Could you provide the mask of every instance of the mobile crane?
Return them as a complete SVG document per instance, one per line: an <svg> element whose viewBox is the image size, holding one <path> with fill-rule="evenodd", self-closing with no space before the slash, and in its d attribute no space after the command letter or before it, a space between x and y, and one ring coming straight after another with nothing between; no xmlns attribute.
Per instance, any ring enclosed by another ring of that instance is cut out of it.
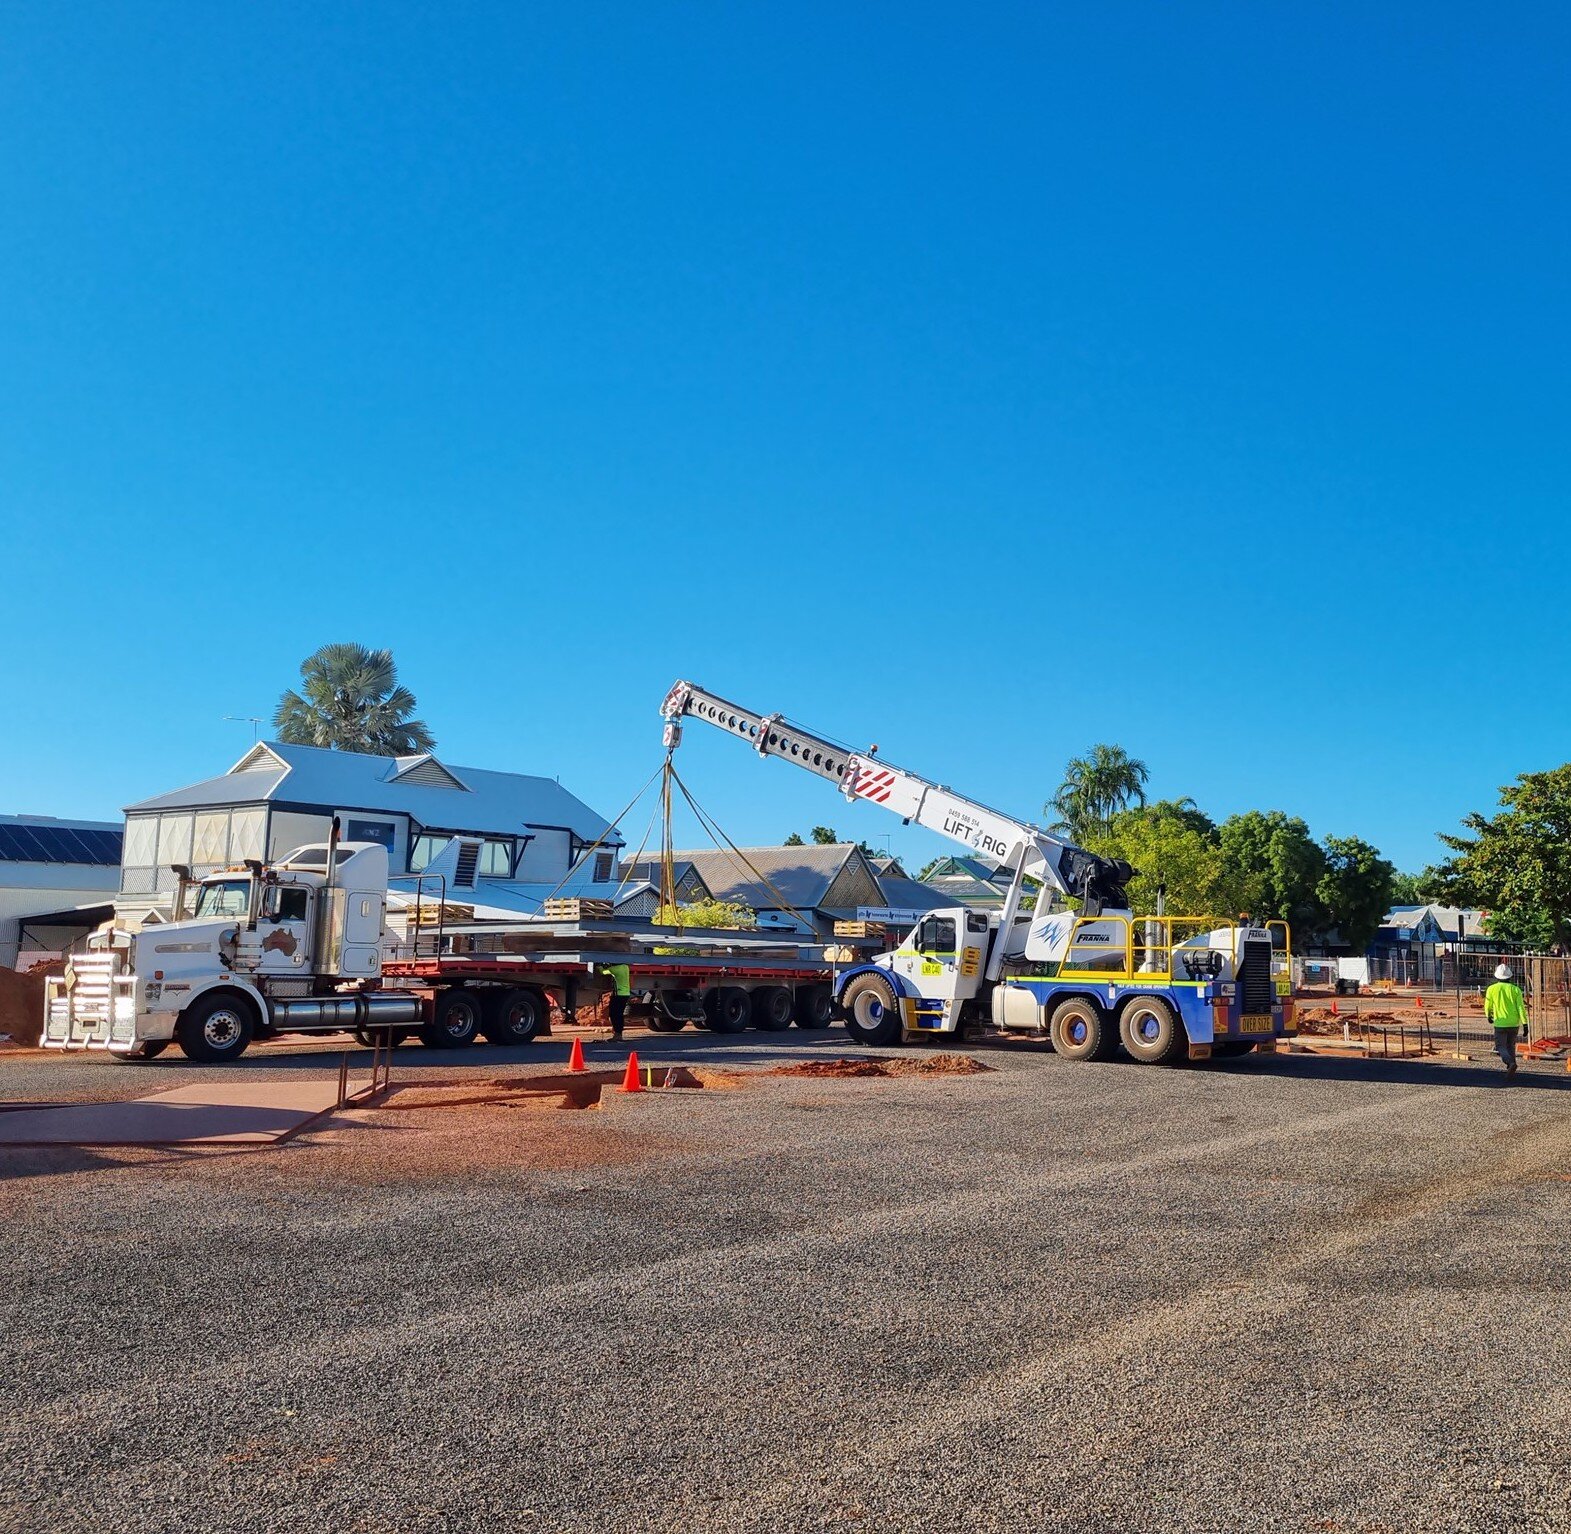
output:
<svg viewBox="0 0 1571 1534"><path fill-rule="evenodd" d="M1107 860L878 757L875 746L859 753L772 715L747 710L687 681L678 681L662 703L666 750L680 746L684 720L698 718L749 746L760 756L784 759L834 784L849 802L868 801L956 841L1009 869L1010 885L998 912L961 907L931 911L895 948L838 972L834 995L853 1039L880 1046L980 1028L1047 1038L1057 1052L1071 1059L1108 1059L1121 1045L1134 1060L1157 1064L1267 1048L1295 1031L1292 1004L1276 977L1274 928L1287 949L1285 927L1205 917L1134 916L1128 908L1127 885L1136 873L1127 863ZM1050 893L1028 914L1020 909L1030 880Z"/></svg>

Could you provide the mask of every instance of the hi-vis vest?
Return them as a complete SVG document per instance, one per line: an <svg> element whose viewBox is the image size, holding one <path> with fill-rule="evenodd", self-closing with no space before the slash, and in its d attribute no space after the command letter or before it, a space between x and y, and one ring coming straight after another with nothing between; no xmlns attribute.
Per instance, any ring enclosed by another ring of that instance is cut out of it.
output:
<svg viewBox="0 0 1571 1534"><path fill-rule="evenodd" d="M1518 986L1511 982L1497 981L1489 986L1485 993L1484 1006L1486 1017L1495 1028L1519 1028L1527 1025L1528 1018L1524 995Z"/></svg>

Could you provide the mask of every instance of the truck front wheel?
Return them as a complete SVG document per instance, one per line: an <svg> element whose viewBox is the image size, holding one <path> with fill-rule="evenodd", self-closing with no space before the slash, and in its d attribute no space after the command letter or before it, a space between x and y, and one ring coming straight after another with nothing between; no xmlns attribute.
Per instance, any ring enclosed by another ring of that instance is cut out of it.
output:
<svg viewBox="0 0 1571 1534"><path fill-rule="evenodd" d="M1170 1064L1186 1052L1187 1036L1169 1002L1158 996L1139 996L1127 1003L1120 1015L1120 1037L1125 1049L1135 1061L1153 1064Z"/></svg>
<svg viewBox="0 0 1571 1534"><path fill-rule="evenodd" d="M237 1059L245 1052L255 1032L255 1015L249 1002L237 996L222 994L197 999L182 1013L176 1028L176 1038L183 1053L191 1060L202 1063L224 1063Z"/></svg>
<svg viewBox="0 0 1571 1534"><path fill-rule="evenodd" d="M129 1063L139 1063L153 1060L162 1054L169 1046L171 1040L151 1040L142 1042L130 1050L116 1050L111 1052L115 1059Z"/></svg>
<svg viewBox="0 0 1571 1534"><path fill-rule="evenodd" d="M846 1016L846 1028L853 1040L864 1045L885 1046L900 1043L904 1032L898 999L891 984L881 977L869 974L855 977L847 987L841 1004Z"/></svg>

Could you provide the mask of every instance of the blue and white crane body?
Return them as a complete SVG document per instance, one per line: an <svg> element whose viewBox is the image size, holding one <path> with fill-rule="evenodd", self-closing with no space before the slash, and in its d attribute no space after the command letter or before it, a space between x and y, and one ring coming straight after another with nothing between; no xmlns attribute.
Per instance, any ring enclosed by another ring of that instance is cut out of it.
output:
<svg viewBox="0 0 1571 1534"><path fill-rule="evenodd" d="M700 718L763 755L789 761L835 784L847 800L873 803L991 858L1011 874L1001 911L957 907L931 911L912 928L898 947L838 973L835 995L852 1036L864 1043L886 1045L925 1035L955 1035L971 1027L1046 1038L1069 1058L1109 1058L1120 1045L1137 1060L1155 1063L1266 1048L1295 1031L1287 985L1277 978L1286 961L1287 936L1280 924L1234 923L1215 918L1133 914L1127 907L1128 865L1106 860L867 752L856 752L790 723L779 714L759 715L682 680L671 689L662 708L667 749L678 746L685 718ZM1040 885L1035 911L1022 912L1022 896Z"/></svg>

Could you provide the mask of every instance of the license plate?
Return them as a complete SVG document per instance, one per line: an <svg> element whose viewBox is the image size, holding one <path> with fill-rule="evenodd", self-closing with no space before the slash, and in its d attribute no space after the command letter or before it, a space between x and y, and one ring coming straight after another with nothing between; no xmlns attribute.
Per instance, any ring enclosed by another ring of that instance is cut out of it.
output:
<svg viewBox="0 0 1571 1534"><path fill-rule="evenodd" d="M1271 1033L1273 1029L1273 1022L1271 1014L1244 1014L1240 1020L1240 1031L1246 1033Z"/></svg>

